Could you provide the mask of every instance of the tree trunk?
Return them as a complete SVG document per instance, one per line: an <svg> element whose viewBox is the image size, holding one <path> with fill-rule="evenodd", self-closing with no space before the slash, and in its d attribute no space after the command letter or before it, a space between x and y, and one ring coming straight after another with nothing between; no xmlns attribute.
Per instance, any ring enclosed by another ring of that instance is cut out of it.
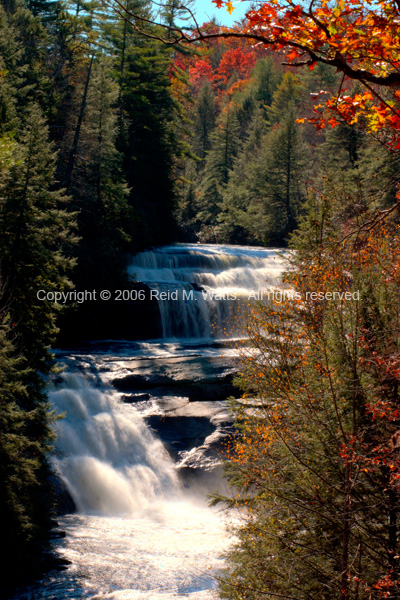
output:
<svg viewBox="0 0 400 600"><path fill-rule="evenodd" d="M71 150L69 157L65 178L64 184L68 192L71 184L76 155L79 141L81 128L86 105L89 82L90 82L91 71L94 59L94 54L93 53L90 61L86 80L82 99L80 109Z"/></svg>

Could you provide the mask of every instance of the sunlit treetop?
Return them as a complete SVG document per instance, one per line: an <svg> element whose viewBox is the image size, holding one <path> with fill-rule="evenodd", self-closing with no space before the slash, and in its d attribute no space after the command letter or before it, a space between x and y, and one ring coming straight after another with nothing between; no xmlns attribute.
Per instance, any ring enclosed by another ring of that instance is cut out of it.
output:
<svg viewBox="0 0 400 600"><path fill-rule="evenodd" d="M334 3L323 0L317 2L313 0L307 6L285 1L272 0L247 13L247 23L242 32L259 38L264 43L276 50L288 50L287 60L294 64L311 64L319 62L334 66L351 78L380 85L391 86L400 84L400 28L400 3L392 2L367 3L362 0L340 0ZM221 0L214 0L221 5L225 3Z"/></svg>
<svg viewBox="0 0 400 600"><path fill-rule="evenodd" d="M370 3L363 0L339 0L335 2L320 0L301 5L290 1L272 0L247 13L247 20L240 33L284 55L286 63L298 67L306 65L311 69L319 62L336 68L343 76L337 93L322 104L316 106L317 117L308 121L313 121L320 127L337 125L341 119L352 125L362 120L369 132L380 137L388 148L400 150L400 114L399 109L400 89L400 2L395 1ZM348 79L360 82L361 88L353 95L345 92ZM220 0L214 1L231 11L231 3Z"/></svg>
<svg viewBox="0 0 400 600"><path fill-rule="evenodd" d="M266 45L273 50L288 50L287 59L294 64L311 64L319 62L334 66L351 78L387 86L400 85L400 3L395 0L371 3L363 0L338 0L334 2L323 0L313 0L308 4L297 4L288 0L271 0L248 12L244 24L231 29L225 28L201 30L191 10L181 2L180 8L192 14L193 27L190 33L173 29L181 34L175 38L174 43L221 36L225 37L234 36L246 37ZM225 7L231 14L234 9L233 0L210 0L219 8ZM114 4L135 19L135 23L141 19L127 10L119 0L115 0Z"/></svg>

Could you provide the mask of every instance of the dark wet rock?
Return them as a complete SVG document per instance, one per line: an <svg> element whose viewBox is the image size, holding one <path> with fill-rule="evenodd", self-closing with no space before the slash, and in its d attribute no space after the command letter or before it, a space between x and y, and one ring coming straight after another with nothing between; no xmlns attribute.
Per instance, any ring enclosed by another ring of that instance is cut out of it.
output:
<svg viewBox="0 0 400 600"><path fill-rule="evenodd" d="M166 408L167 404L157 401L158 408L162 408L162 414L151 415L146 418L149 425L161 439L177 462L178 469L186 469L210 471L218 467L223 459L223 445L233 434L232 418L228 413L224 402L195 402L173 407Z"/></svg>
<svg viewBox="0 0 400 600"><path fill-rule="evenodd" d="M157 300L151 296L151 290L147 284L139 282L133 282L129 286L132 291L132 299L137 292L137 300L115 300L116 294L112 291L112 298L108 301L95 300L84 302L75 307L69 307L60 319L60 332L57 342L58 346L67 348L72 344L80 344L88 340L120 339L131 340L154 339L162 336L162 328L159 308Z"/></svg>
<svg viewBox="0 0 400 600"><path fill-rule="evenodd" d="M188 467L180 467L178 472L180 479L187 494L191 495L195 498L202 497L206 494L226 493L226 484L223 477L223 466L221 462L212 469L196 469Z"/></svg>
<svg viewBox="0 0 400 600"><path fill-rule="evenodd" d="M213 383L209 384L205 383L206 384L194 384L188 391L188 396L191 402L195 401L224 400L232 396L235 396L238 391L233 384L225 383Z"/></svg>
<svg viewBox="0 0 400 600"><path fill-rule="evenodd" d="M53 489L54 489L55 505L56 514L61 515L66 514L75 513L77 509L74 501L71 496L67 487L63 481L58 475L57 473L53 473L52 479Z"/></svg>
<svg viewBox="0 0 400 600"><path fill-rule="evenodd" d="M180 453L180 459L177 464L180 474L187 476L189 472L196 472L196 474L213 472L219 469L226 458L226 453L228 442L233 438L236 433L232 424L222 427L218 427L215 432L206 438L203 444L188 451L184 451Z"/></svg>
<svg viewBox="0 0 400 600"><path fill-rule="evenodd" d="M170 381L168 377L162 377L156 376L149 378L144 376L134 375L129 375L119 379L115 379L113 382L114 387L118 390L124 392L154 388L154 387L162 385L168 385L174 386L174 382Z"/></svg>
<svg viewBox="0 0 400 600"><path fill-rule="evenodd" d="M43 559L42 566L43 572L46 572L50 570L59 570L57 571L66 570L72 564L70 560L61 557L57 555L50 551L49 553L45 554Z"/></svg>
<svg viewBox="0 0 400 600"><path fill-rule="evenodd" d="M166 446L168 451L177 457L180 451L184 451L202 445L207 437L213 433L216 428L207 417L165 416L167 415L154 415L146 418L147 423L157 434Z"/></svg>
<svg viewBox="0 0 400 600"><path fill-rule="evenodd" d="M50 538L53 539L60 539L66 537L66 532L61 530L57 530L52 530L50 533Z"/></svg>
<svg viewBox="0 0 400 600"><path fill-rule="evenodd" d="M150 399L151 398L150 394L146 393L142 393L140 394L136 394L122 395L121 400L125 403L133 403L137 402L146 401Z"/></svg>
<svg viewBox="0 0 400 600"><path fill-rule="evenodd" d="M131 374L113 379L113 384L116 389L122 392L129 392L135 395L135 393L144 390L151 390L151 396L165 396L170 395L186 397L191 401L224 400L229 397L237 395L239 391L232 382L233 378L232 373L225 373L198 380L195 379L191 380L186 378L178 379L174 379L166 375L155 374L143 375Z"/></svg>

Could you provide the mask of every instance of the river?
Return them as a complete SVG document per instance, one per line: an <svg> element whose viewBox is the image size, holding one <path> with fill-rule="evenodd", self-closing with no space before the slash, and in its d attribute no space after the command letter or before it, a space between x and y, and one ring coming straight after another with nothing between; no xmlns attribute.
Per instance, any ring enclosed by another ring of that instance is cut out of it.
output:
<svg viewBox="0 0 400 600"><path fill-rule="evenodd" d="M222 554L230 543L224 514L208 506L206 494L225 487L221 475L221 447L233 428L224 400L235 391L231 378L237 368L237 348L245 338L243 316L253 293L277 284L284 262L276 250L231 246L177 244L141 253L133 257L129 272L148 286L158 303L161 338L138 341L115 340L92 343L76 349L56 351L57 359L66 369L49 384L49 400L56 413L63 416L55 425L57 440L51 461L77 510L58 516L59 530L66 534L54 539L54 551L69 562L68 569L51 571L36 584L17 593L13 600L63 599L122 600L210 600L216 597L218 573L223 566Z"/></svg>

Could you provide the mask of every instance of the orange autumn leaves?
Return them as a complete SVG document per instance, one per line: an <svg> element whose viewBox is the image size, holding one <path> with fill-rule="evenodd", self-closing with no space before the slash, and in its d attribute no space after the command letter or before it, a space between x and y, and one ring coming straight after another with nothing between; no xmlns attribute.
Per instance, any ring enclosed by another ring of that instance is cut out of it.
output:
<svg viewBox="0 0 400 600"><path fill-rule="evenodd" d="M250 48L241 46L240 44L235 43L233 47L228 47L221 43L221 50L222 56L217 68L213 67L209 52L204 49L199 49L199 53L194 55L180 56L176 57L170 71L172 77L174 76L176 69L186 72L188 79L188 84L197 92L207 78L218 96L223 96L230 80L233 75L240 81L248 81L257 59L257 53Z"/></svg>
<svg viewBox="0 0 400 600"><path fill-rule="evenodd" d="M277 531L269 532L268 514L301 511L300 544L305 548L307 538L316 549L312 522L323 528L337 527L336 542L338 549L342 542L347 549L342 582L342 598L386 598L398 586L392 547L386 537L368 537L380 528L393 509L392 502L400 487L400 460L391 443L391 437L399 429L400 415L397 390L400 380L398 340L400 328L399 285L399 227L381 224L370 231L361 231L345 239L340 232L325 238L313 250L299 251L286 281L301 297L253 307L248 330L253 347L244 360L243 377L248 390L236 409L241 433L231 448L230 458L240 475L244 490L236 500L236 506L250 507L250 518L266 519L262 532L271 548L277 536L284 536L285 526L279 519ZM360 300L311 300L305 293L312 291L351 291L360 290ZM333 570L329 586L339 586L338 571ZM364 547L362 562L357 558L360 545ZM295 569L294 557L288 553L290 565ZM346 506L349 513L344 526L343 515ZM271 593L282 593L282 589L271 587ZM372 547L370 557L364 543Z"/></svg>
<svg viewBox="0 0 400 600"><path fill-rule="evenodd" d="M335 67L344 76L337 90L331 90L329 101L315 106L317 116L307 120L320 128L337 125L340 121L349 124L359 123L389 148L398 151L400 147L400 8L395 0L370 3L364 0L338 0L333 4L327 0L312 1L307 4L296 4L290 1L271 0L248 12L245 24L236 30L244 36L275 51L289 64L295 66L308 65L312 70L318 62ZM354 82L359 82L361 89L355 89ZM219 6L228 4L219 0Z"/></svg>

